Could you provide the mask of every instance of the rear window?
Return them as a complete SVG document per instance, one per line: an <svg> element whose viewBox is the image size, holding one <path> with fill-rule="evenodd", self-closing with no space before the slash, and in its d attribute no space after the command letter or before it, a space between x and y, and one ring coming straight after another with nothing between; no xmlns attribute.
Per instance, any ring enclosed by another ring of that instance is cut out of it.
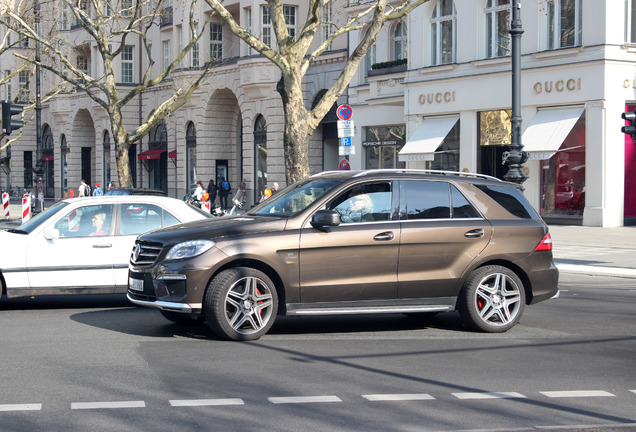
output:
<svg viewBox="0 0 636 432"><path fill-rule="evenodd" d="M519 189L511 187L498 186L476 185L476 186L505 209L517 217L525 219L539 219L539 216L536 212L530 205Z"/></svg>

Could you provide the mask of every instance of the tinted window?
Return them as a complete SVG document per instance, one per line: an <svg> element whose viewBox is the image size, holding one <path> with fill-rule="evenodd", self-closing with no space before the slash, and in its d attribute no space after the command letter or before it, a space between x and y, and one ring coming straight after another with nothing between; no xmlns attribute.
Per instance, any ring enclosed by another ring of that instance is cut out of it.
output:
<svg viewBox="0 0 636 432"><path fill-rule="evenodd" d="M175 225L180 223L180 221L175 217L166 211L164 209L163 216L163 227Z"/></svg>
<svg viewBox="0 0 636 432"><path fill-rule="evenodd" d="M156 205L148 204L121 204L121 226L120 231L122 235L128 235L139 234L162 227L162 209Z"/></svg>
<svg viewBox="0 0 636 432"><path fill-rule="evenodd" d="M505 209L517 217L527 219L539 219L538 215L526 200L521 191L516 188L511 187L497 186L475 185L481 190L494 200Z"/></svg>
<svg viewBox="0 0 636 432"><path fill-rule="evenodd" d="M420 180L400 181L401 195L401 215L400 219L406 220L451 218L449 185L444 182L440 182Z"/></svg>
<svg viewBox="0 0 636 432"><path fill-rule="evenodd" d="M454 185L450 185L451 193L452 208L452 212L453 218L477 218L481 216L479 214L468 201Z"/></svg>
<svg viewBox="0 0 636 432"><path fill-rule="evenodd" d="M339 213L342 223L370 222L377 221L388 221L391 217L391 184L386 182L378 183L359 185L349 189L327 205L327 209L335 211Z"/></svg>
<svg viewBox="0 0 636 432"><path fill-rule="evenodd" d="M89 205L77 208L66 214L54 224L54 228L60 231L60 237L104 236L109 234L113 210L113 205Z"/></svg>

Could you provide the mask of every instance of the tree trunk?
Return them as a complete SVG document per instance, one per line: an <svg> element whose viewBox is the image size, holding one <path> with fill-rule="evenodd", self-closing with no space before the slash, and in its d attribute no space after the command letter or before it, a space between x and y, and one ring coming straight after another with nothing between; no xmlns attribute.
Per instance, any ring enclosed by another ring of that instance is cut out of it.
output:
<svg viewBox="0 0 636 432"><path fill-rule="evenodd" d="M123 144L115 143L116 153L116 161L120 187L133 187L131 179L129 161L128 146Z"/></svg>

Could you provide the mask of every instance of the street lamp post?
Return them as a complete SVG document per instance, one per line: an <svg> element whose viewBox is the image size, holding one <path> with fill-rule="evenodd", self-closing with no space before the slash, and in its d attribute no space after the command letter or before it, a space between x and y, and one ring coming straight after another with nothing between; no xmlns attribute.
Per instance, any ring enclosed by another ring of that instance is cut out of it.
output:
<svg viewBox="0 0 636 432"><path fill-rule="evenodd" d="M36 115L36 165L34 169L36 176L41 176L44 171L42 160L42 155L43 151L42 147L41 124L41 97L40 95L41 91L40 62L40 45L37 39L35 42L35 69L36 91L35 111ZM39 34L40 10L39 0L34 0L34 9L35 31L38 36Z"/></svg>
<svg viewBox="0 0 636 432"><path fill-rule="evenodd" d="M523 146L521 142L521 123L522 125L520 94L521 90L521 66L520 68L521 59L520 44L523 31L520 16L521 0L513 0L510 32L512 39L511 43L512 57L512 110L511 125L512 131L510 151L503 154L503 163L508 165L509 169L503 178L508 181L521 184L527 179L527 175L523 172L523 163L528 159L528 154L522 150Z"/></svg>

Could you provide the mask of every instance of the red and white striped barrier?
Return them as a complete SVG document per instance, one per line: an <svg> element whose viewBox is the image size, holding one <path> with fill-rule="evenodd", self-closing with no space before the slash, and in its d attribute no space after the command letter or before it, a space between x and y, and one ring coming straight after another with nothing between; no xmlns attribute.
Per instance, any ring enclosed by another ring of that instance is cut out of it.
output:
<svg viewBox="0 0 636 432"><path fill-rule="evenodd" d="M69 231L73 232L77 232L79 227L78 224L77 211L75 208L69 215L68 225L69 227Z"/></svg>
<svg viewBox="0 0 636 432"><path fill-rule="evenodd" d="M9 194L5 192L2 193L2 194L3 214L5 218L9 218L10 216L9 203Z"/></svg>
<svg viewBox="0 0 636 432"><path fill-rule="evenodd" d="M210 213L210 201L204 201L202 202L201 203L201 209Z"/></svg>
<svg viewBox="0 0 636 432"><path fill-rule="evenodd" d="M30 220L31 216L31 195L27 193L28 194L24 194L22 201L22 223L24 223Z"/></svg>

